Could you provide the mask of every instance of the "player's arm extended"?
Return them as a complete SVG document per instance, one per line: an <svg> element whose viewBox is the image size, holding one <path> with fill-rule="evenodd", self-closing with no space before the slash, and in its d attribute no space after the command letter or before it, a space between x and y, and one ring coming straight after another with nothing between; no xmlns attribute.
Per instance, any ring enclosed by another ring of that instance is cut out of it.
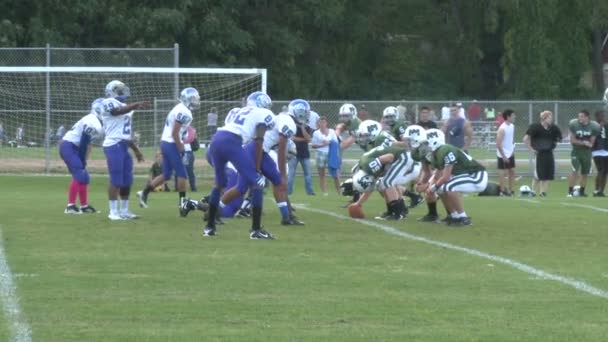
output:
<svg viewBox="0 0 608 342"><path fill-rule="evenodd" d="M173 139L179 152L184 152L184 145L181 139L180 134L181 126L182 128L182 123L178 121L175 121L174 124L173 129L171 133Z"/></svg>
<svg viewBox="0 0 608 342"><path fill-rule="evenodd" d="M144 160L143 154L142 153L138 147L133 141L129 140L128 142L128 146L132 149L135 155L138 162L143 162Z"/></svg>
<svg viewBox="0 0 608 342"><path fill-rule="evenodd" d="M362 193L359 198L354 204L354 205L361 206L370 198L373 192L374 191L368 191Z"/></svg>
<svg viewBox="0 0 608 342"><path fill-rule="evenodd" d="M146 106L147 106L148 103L144 101L139 101L141 102L135 102L121 107L117 107L113 108L110 112L112 116L122 115L130 112L136 109L142 108Z"/></svg>
<svg viewBox="0 0 608 342"><path fill-rule="evenodd" d="M265 123L261 123L256 126L256 135L255 139L256 145L255 164L256 170L257 172L261 172L261 165L263 154L263 143L264 137L267 127Z"/></svg>
<svg viewBox="0 0 608 342"><path fill-rule="evenodd" d="M286 166L287 162L286 158L287 152L287 146L289 138L284 135L279 135L278 150L278 157L277 155L278 163L278 167L282 178L287 177L287 173Z"/></svg>

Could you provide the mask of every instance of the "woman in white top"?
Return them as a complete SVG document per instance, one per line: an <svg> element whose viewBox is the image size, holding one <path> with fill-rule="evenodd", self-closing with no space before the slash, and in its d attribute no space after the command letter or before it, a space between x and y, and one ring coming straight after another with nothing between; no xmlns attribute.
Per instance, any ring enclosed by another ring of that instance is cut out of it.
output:
<svg viewBox="0 0 608 342"><path fill-rule="evenodd" d="M320 186L324 195L328 195L325 179L325 174L328 162L329 146L332 140L338 142L338 139L334 129L328 128L327 118L323 116L318 119L318 129L314 132L311 141L311 147L316 150L316 163L319 176Z"/></svg>

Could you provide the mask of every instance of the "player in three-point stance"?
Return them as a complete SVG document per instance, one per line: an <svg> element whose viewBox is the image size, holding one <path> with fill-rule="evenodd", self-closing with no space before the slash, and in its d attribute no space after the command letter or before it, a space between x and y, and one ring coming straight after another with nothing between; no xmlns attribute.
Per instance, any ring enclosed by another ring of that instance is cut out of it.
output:
<svg viewBox="0 0 608 342"><path fill-rule="evenodd" d="M110 179L108 192L110 212L108 219L113 220L136 219L138 216L129 211L128 202L131 186L133 182L133 160L128 151L129 147L133 150L138 161L143 161L143 156L131 138L131 129L133 110L145 106L146 102L136 102L128 105L124 103L130 95L130 90L122 81L114 80L107 84L105 90L105 98L102 102L102 118L105 135L103 146L108 168ZM120 195L121 201L119 210L118 198Z"/></svg>
<svg viewBox="0 0 608 342"><path fill-rule="evenodd" d="M142 191L137 192L139 203L142 208L147 208L147 204L148 194L157 187L170 180L174 171L177 178L177 190L179 193L179 200L178 204L181 216L186 216L187 212L186 185L187 176L185 166L187 166L189 161L185 153L183 140L193 119L192 110L200 108L200 97L198 91L194 88L190 87L182 90L180 97L180 102L171 110L167 116L161 139L161 151L163 158L163 163L162 165L163 173L150 181Z"/></svg>
<svg viewBox="0 0 608 342"><path fill-rule="evenodd" d="M88 204L88 186L90 179L89 173L86 168L86 160L88 156L92 141L103 138L103 130L101 120L101 103L104 99L96 99L91 106L91 112L79 120L74 125L63 137L59 147L59 152L68 169L72 175L72 179L68 191L68 203L64 212L68 214L97 213L97 210ZM76 199L78 196L80 200L80 209L76 205Z"/></svg>
<svg viewBox="0 0 608 342"><path fill-rule="evenodd" d="M220 203L221 190L226 186L227 181L224 170L225 166L228 162L232 163L247 186L251 188L252 216L252 228L250 234L250 239L274 239L271 234L262 229L261 220L263 197L263 188L265 184L265 178L262 174L263 141L266 131L274 127L274 115L269 109L272 104L270 97L262 92L254 92L248 96L246 106L239 110L232 121L217 130L210 143L210 157L213 162L215 175L215 186L210 194L208 220L203 232L204 236L216 236L215 220ZM255 141L255 161L251 156L241 145L250 143L251 139Z"/></svg>

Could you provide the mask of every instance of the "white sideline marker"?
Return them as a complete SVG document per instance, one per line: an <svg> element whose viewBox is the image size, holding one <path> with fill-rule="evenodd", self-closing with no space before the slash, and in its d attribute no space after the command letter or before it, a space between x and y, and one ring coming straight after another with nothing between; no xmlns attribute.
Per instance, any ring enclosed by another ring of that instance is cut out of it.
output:
<svg viewBox="0 0 608 342"><path fill-rule="evenodd" d="M306 207L306 205L294 204L295 207L305 210L326 215L345 220L349 220L373 227L392 235L398 236L409 240L416 241L444 248L457 251L507 265L524 272L545 280L550 280L558 282L571 287L579 291L595 296L608 299L608 291L593 286L583 281L570 278L550 273L508 258L490 254L485 252L431 239L407 233L386 225L371 221L350 218L350 217L319 209Z"/></svg>
<svg viewBox="0 0 608 342"><path fill-rule="evenodd" d="M1 224L0 226L0 298L2 305L4 315L12 332L12 336L11 341L22 342L28 342L32 341L31 333L31 329L23 315L18 300L17 291L10 268L7 262L4 250L4 244Z"/></svg>
<svg viewBox="0 0 608 342"><path fill-rule="evenodd" d="M569 203L562 202L561 204L565 206L574 207L584 208L589 209L596 211L603 212L608 212L608 209L604 208L596 207L594 206L581 204Z"/></svg>

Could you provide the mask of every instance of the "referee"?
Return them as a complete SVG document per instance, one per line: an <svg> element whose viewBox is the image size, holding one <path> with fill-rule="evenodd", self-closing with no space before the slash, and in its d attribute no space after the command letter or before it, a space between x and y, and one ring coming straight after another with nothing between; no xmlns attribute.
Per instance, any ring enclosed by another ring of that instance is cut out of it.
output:
<svg viewBox="0 0 608 342"><path fill-rule="evenodd" d="M533 190L542 197L546 196L548 186L548 182L554 179L555 169L555 163L553 151L557 143L562 140L562 134L560 128L553 123L553 115L551 111L544 111L540 113L540 122L531 124L528 128L523 140L530 150L534 152L536 156L536 165L534 177L532 185ZM540 182L540 192L538 192L538 186Z"/></svg>

